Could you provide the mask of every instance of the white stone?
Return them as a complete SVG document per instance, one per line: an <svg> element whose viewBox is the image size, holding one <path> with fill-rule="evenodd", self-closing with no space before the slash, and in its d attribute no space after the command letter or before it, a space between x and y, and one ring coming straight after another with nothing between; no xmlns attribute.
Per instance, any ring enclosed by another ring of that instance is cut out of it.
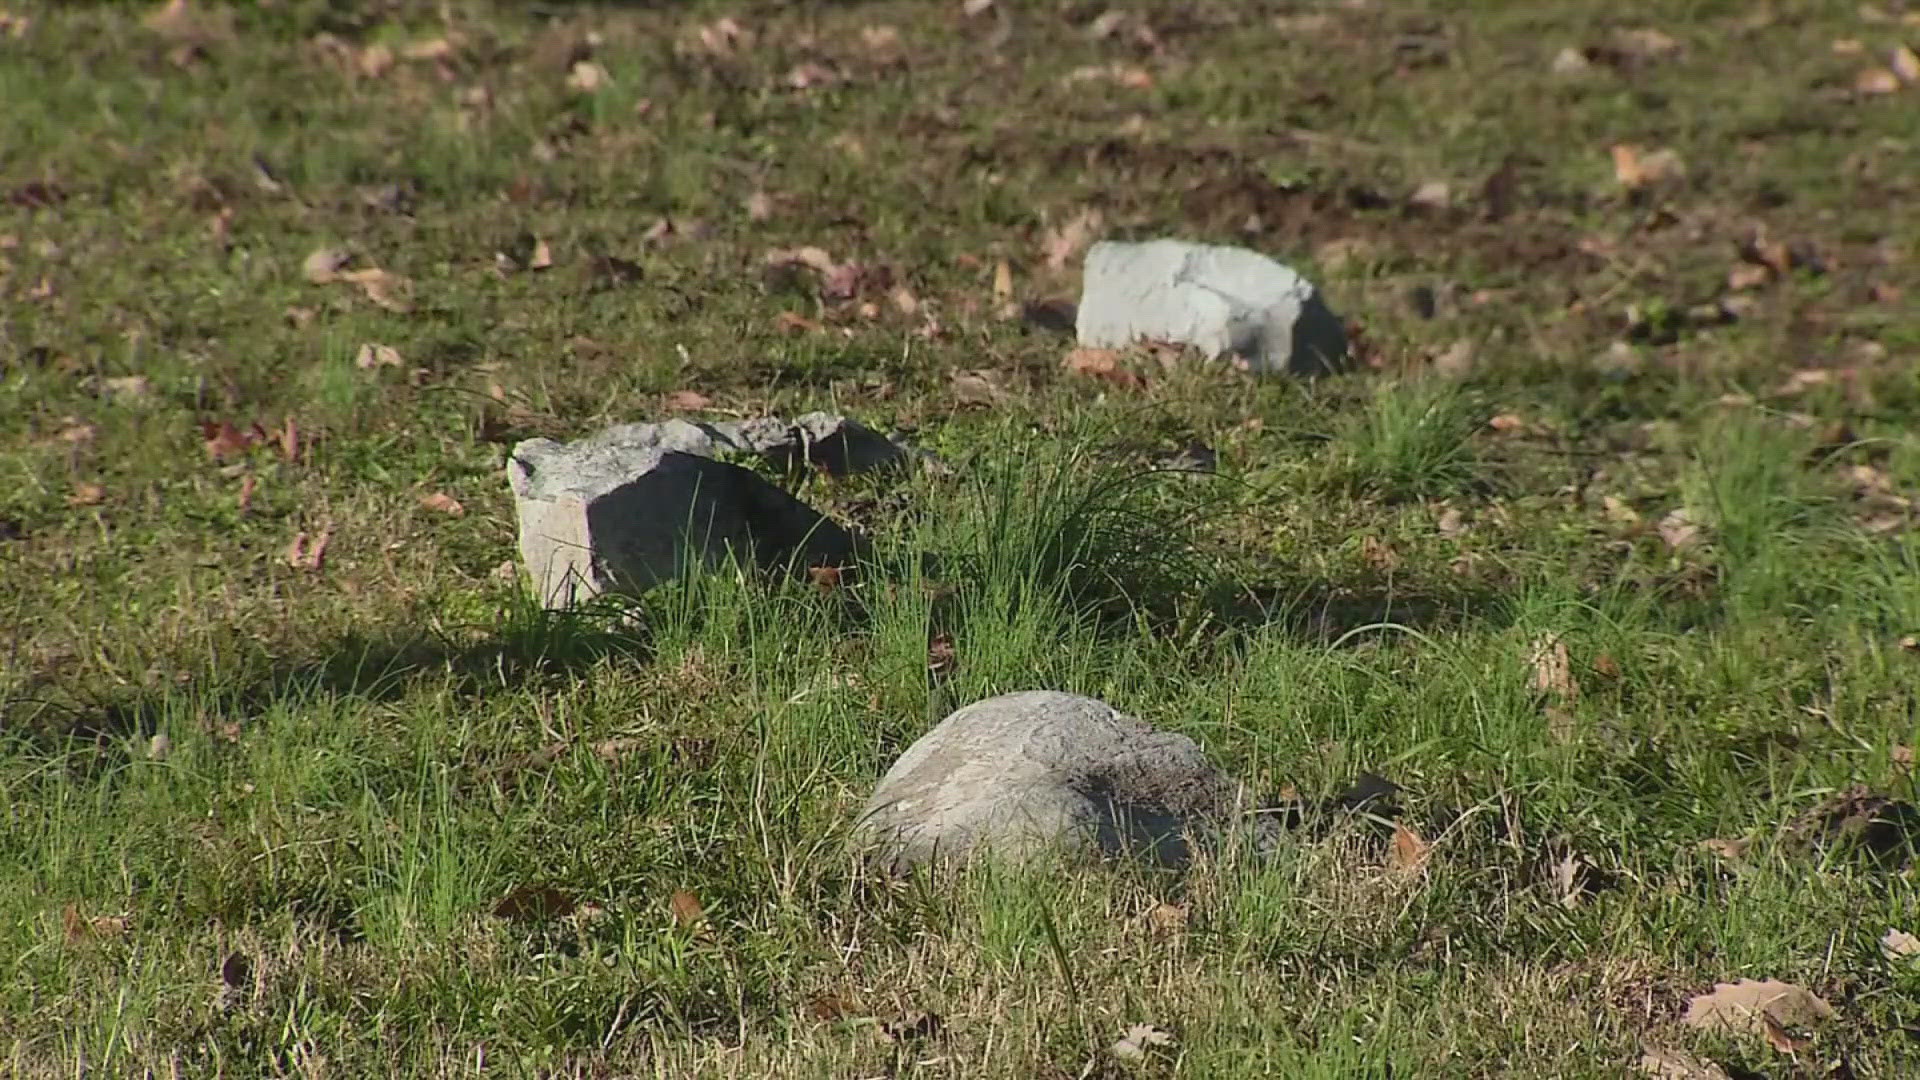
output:
<svg viewBox="0 0 1920 1080"><path fill-rule="evenodd" d="M1088 252L1076 326L1081 345L1114 348L1146 338L1196 346L1214 356L1233 354L1255 371L1312 375L1337 370L1344 363L1347 345L1344 327L1311 284L1292 269L1264 255L1243 248L1192 244L1171 239L1140 243L1096 242Z"/></svg>

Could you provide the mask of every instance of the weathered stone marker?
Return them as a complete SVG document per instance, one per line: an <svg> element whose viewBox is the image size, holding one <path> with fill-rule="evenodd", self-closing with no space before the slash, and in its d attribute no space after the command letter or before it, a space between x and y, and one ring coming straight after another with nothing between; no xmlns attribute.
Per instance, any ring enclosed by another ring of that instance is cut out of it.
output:
<svg viewBox="0 0 1920 1080"><path fill-rule="evenodd" d="M1027 691L985 699L957 710L908 748L880 781L857 825L855 845L874 853L895 871L926 863L954 863L982 851L1014 859L1045 851L1140 858L1168 868L1187 864L1194 830L1215 828L1235 810L1240 789L1210 764L1198 745L1185 736L1159 731L1097 699L1051 691Z"/></svg>
<svg viewBox="0 0 1920 1080"><path fill-rule="evenodd" d="M1192 345L1216 356L1232 354L1254 371L1314 375L1338 370L1347 360L1346 328L1309 282L1290 268L1262 254L1242 248L1159 240L1142 243L1099 242L1089 248L1075 326L1081 345L1118 348L1144 338Z"/></svg>
<svg viewBox="0 0 1920 1080"><path fill-rule="evenodd" d="M543 606L565 608L609 591L637 595L696 566L717 564L730 556L767 570L789 565L843 565L852 560L857 544L855 537L796 498L747 469L714 458L722 452L753 453L788 466L811 465L833 473L855 472L906 459L908 451L854 422L816 412L791 423L771 418L709 425L674 419L661 424L624 424L571 444L536 438L516 445L507 468L516 503L521 558Z"/></svg>

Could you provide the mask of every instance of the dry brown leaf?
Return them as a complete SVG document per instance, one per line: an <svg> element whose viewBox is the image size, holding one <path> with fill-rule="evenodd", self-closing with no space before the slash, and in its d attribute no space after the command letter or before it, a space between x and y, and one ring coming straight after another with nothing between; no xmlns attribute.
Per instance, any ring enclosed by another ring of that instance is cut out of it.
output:
<svg viewBox="0 0 1920 1080"><path fill-rule="evenodd" d="M1920 937L1898 929L1890 928L1880 940L1880 945L1883 956L1891 963L1908 963L1920 960Z"/></svg>
<svg viewBox="0 0 1920 1080"><path fill-rule="evenodd" d="M104 378L100 384L101 396L117 403L130 403L142 401L151 395L151 387L149 379L144 374Z"/></svg>
<svg viewBox="0 0 1920 1080"><path fill-rule="evenodd" d="M124 915L108 916L87 916L82 914L77 904L69 903L62 908L63 933L69 942L77 942L91 937L112 938L124 935L130 924L130 918Z"/></svg>
<svg viewBox="0 0 1920 1080"><path fill-rule="evenodd" d="M465 507L456 499L442 491L436 491L421 497L420 504L422 508L456 517L465 516Z"/></svg>
<svg viewBox="0 0 1920 1080"><path fill-rule="evenodd" d="M777 329L789 332L819 332L825 329L824 325L817 321L792 311L781 311L775 318L774 322Z"/></svg>
<svg viewBox="0 0 1920 1080"><path fill-rule="evenodd" d="M829 593L841 586L844 570L839 566L815 566L807 568L807 575L818 591L824 594Z"/></svg>
<svg viewBox="0 0 1920 1080"><path fill-rule="evenodd" d="M1385 542L1372 535L1363 538L1361 550L1363 561L1376 572L1391 574L1401 565L1401 557L1397 551Z"/></svg>
<svg viewBox="0 0 1920 1080"><path fill-rule="evenodd" d="M1613 36L1615 46L1619 51L1637 59L1646 60L1658 59L1669 56L1679 51L1680 43L1669 35L1654 28L1619 29Z"/></svg>
<svg viewBox="0 0 1920 1080"><path fill-rule="evenodd" d="M1896 73L1890 69L1877 67L1864 70L1857 74L1854 81L1854 88L1857 93L1874 96L1893 94L1900 91L1904 84Z"/></svg>
<svg viewBox="0 0 1920 1080"><path fill-rule="evenodd" d="M287 564L297 570L317 571L323 568L325 556L332 534L332 528L329 524L311 538L306 531L298 531L290 543L286 555Z"/></svg>
<svg viewBox="0 0 1920 1080"><path fill-rule="evenodd" d="M67 500L69 506L78 507L95 506L105 501L106 495L104 487L98 483L88 482L81 482L76 484L72 493Z"/></svg>
<svg viewBox="0 0 1920 1080"><path fill-rule="evenodd" d="M548 243L543 239L536 239L533 249L525 267L530 271L538 271L548 269L553 266L553 257Z"/></svg>
<svg viewBox="0 0 1920 1080"><path fill-rule="evenodd" d="M1457 508L1449 506L1444 508L1436 519L1436 529L1443 537L1456 538L1464 534L1466 530L1462 512Z"/></svg>
<svg viewBox="0 0 1920 1080"><path fill-rule="evenodd" d="M394 313L405 314L414 310L411 299L412 282L405 277L377 268L339 273L338 279L358 284L366 296L377 305Z"/></svg>
<svg viewBox="0 0 1920 1080"><path fill-rule="evenodd" d="M1746 1034L1764 1034L1767 1022L1782 1026L1807 1026L1835 1017L1834 1009L1826 1002L1798 985L1775 980L1742 980L1732 983L1718 983L1711 992L1690 998L1683 1023L1700 1030L1720 1030Z"/></svg>
<svg viewBox="0 0 1920 1080"><path fill-rule="evenodd" d="M1386 864L1389 871L1404 877L1415 876L1424 870L1432 851L1432 844L1421 837L1418 833L1404 825L1396 823L1389 847Z"/></svg>
<svg viewBox="0 0 1920 1080"><path fill-rule="evenodd" d="M1685 1052L1646 1046L1635 1068L1639 1074L1661 1080L1730 1080L1729 1075L1717 1065L1702 1061Z"/></svg>
<svg viewBox="0 0 1920 1080"><path fill-rule="evenodd" d="M680 390L667 394L663 404L668 411L695 411L707 409L713 404L712 400L704 394L690 390Z"/></svg>
<svg viewBox="0 0 1920 1080"><path fill-rule="evenodd" d="M830 86L840 81L840 75L832 69L816 62L809 61L800 63L790 70L785 77L784 82L789 88L802 91L822 86Z"/></svg>
<svg viewBox="0 0 1920 1080"><path fill-rule="evenodd" d="M1656 529L1662 539L1671 549L1680 550L1695 544L1699 540L1700 529L1683 507L1672 511L1661 519Z"/></svg>
<svg viewBox="0 0 1920 1080"><path fill-rule="evenodd" d="M1742 262L1734 266L1728 273L1727 286L1730 291L1742 291L1760 287L1773 279L1773 275L1765 266Z"/></svg>
<svg viewBox="0 0 1920 1080"><path fill-rule="evenodd" d="M1810 1045L1811 1039L1796 1038L1770 1016L1762 1013L1760 1017L1763 1027L1763 1034L1770 1046L1778 1052L1792 1056Z"/></svg>
<svg viewBox="0 0 1920 1080"><path fill-rule="evenodd" d="M565 82L566 87L570 90L581 93L593 93L610 84L611 80L606 68L596 61L589 59L581 59L572 64Z"/></svg>
<svg viewBox="0 0 1920 1080"><path fill-rule="evenodd" d="M513 921L527 921L563 917L573 913L578 905L574 898L557 888L550 886L523 886L510 890L492 909L492 916Z"/></svg>
<svg viewBox="0 0 1920 1080"><path fill-rule="evenodd" d="M668 908L675 921L683 927L697 928L705 917L703 908L695 893L683 888L675 888L668 899Z"/></svg>
<svg viewBox="0 0 1920 1080"><path fill-rule="evenodd" d="M1610 150L1617 183L1629 190L1637 190L1676 179L1684 173L1684 165L1676 151L1666 148L1644 152L1639 148L1630 144L1616 144Z"/></svg>
<svg viewBox="0 0 1920 1080"><path fill-rule="evenodd" d="M1174 934L1186 929L1190 920L1190 910L1186 904L1179 904L1160 902L1147 912L1147 922L1154 932L1162 934Z"/></svg>
<svg viewBox="0 0 1920 1080"><path fill-rule="evenodd" d="M1169 1050L1177 1044L1175 1038L1168 1032L1149 1024L1133 1024L1127 1031L1110 1049L1113 1055L1123 1061L1135 1062L1144 1061L1154 1052Z"/></svg>
<svg viewBox="0 0 1920 1080"><path fill-rule="evenodd" d="M1007 396L1004 374L988 369L956 370L950 373L949 379L950 389L956 402L963 404L980 405L992 405L1000 403Z"/></svg>
<svg viewBox="0 0 1920 1080"><path fill-rule="evenodd" d="M1009 262L1003 259L996 262L992 282L992 295L995 301L1001 303L1011 302L1014 292L1012 271Z"/></svg>
<svg viewBox="0 0 1920 1080"><path fill-rule="evenodd" d="M264 430L256 423L244 431L228 421L203 421L200 426L204 449L213 460L218 461L243 453L266 438Z"/></svg>
<svg viewBox="0 0 1920 1080"><path fill-rule="evenodd" d="M1490 418L1487 423L1488 427L1494 431L1504 435L1518 434L1526 432L1530 426L1519 414L1509 413L1500 413Z"/></svg>
<svg viewBox="0 0 1920 1080"><path fill-rule="evenodd" d="M397 58L391 47L381 43L375 43L360 51L355 61L356 67L363 76L372 79L380 79L397 64Z"/></svg>
<svg viewBox="0 0 1920 1080"><path fill-rule="evenodd" d="M257 486L257 479L253 474L249 473L242 478L237 498L237 508L241 513L245 513L249 510L252 496Z"/></svg>
<svg viewBox="0 0 1920 1080"><path fill-rule="evenodd" d="M944 677L952 673L957 666L957 655L954 641L950 633L940 632L930 638L927 653L927 667L930 675L936 678Z"/></svg>
<svg viewBox="0 0 1920 1080"><path fill-rule="evenodd" d="M1739 861L1745 857L1751 845L1751 841L1735 838L1712 838L1698 842L1698 848L1727 861Z"/></svg>
<svg viewBox="0 0 1920 1080"><path fill-rule="evenodd" d="M315 250L307 256L302 265L303 274L310 282L318 284L327 283L337 279L340 272L353 258L351 251L343 247L322 247Z"/></svg>
<svg viewBox="0 0 1920 1080"><path fill-rule="evenodd" d="M1903 44L1893 50L1890 57L1890 67L1894 74L1903 82L1909 84L1920 82L1920 56L1911 48Z"/></svg>
<svg viewBox="0 0 1920 1080"><path fill-rule="evenodd" d="M1054 272L1064 270L1072 260L1080 255L1098 234L1104 218L1098 209L1083 208L1062 225L1049 229L1043 237L1041 246L1045 265ZM1009 281L1008 298L1012 294Z"/></svg>
<svg viewBox="0 0 1920 1080"><path fill-rule="evenodd" d="M755 191L749 195L745 202L745 206L749 219L756 222L768 220L773 215L774 207L772 198L765 191Z"/></svg>
<svg viewBox="0 0 1920 1080"><path fill-rule="evenodd" d="M358 369L367 370L383 367L400 368L404 362L397 350L387 345L375 343L363 343L356 352L354 363Z"/></svg>
<svg viewBox="0 0 1920 1080"><path fill-rule="evenodd" d="M1117 351L1110 349L1086 347L1072 349L1063 359L1061 367L1076 374L1098 379L1123 389L1142 389L1147 385L1144 377L1121 366L1121 356Z"/></svg>
<svg viewBox="0 0 1920 1080"><path fill-rule="evenodd" d="M1533 643L1529 661L1532 671L1531 686L1535 691L1551 695L1566 703L1577 701L1580 695L1579 686L1572 672L1569 652L1565 643L1557 634L1547 633Z"/></svg>

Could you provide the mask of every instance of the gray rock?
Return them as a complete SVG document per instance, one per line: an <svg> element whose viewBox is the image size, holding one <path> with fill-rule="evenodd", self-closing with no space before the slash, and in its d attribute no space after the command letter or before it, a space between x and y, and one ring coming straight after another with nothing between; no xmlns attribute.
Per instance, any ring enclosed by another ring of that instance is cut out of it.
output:
<svg viewBox="0 0 1920 1080"><path fill-rule="evenodd" d="M952 863L981 850L1014 859L1043 851L1138 857L1163 866L1180 867L1190 860L1193 831L1232 812L1240 789L1211 766L1197 744L1182 735L1160 732L1096 699L1051 691L1027 691L986 699L957 710L908 748L880 782L862 814L855 840L898 871L924 862Z"/></svg>
<svg viewBox="0 0 1920 1080"><path fill-rule="evenodd" d="M509 462L509 479L516 501L521 557L543 606L563 609L607 591L637 595L696 566L717 564L729 557L770 570L793 565L844 565L855 556L856 538L805 504L747 469L708 457L710 436L695 425L672 422L661 425L631 425L622 434L570 444L535 438L517 445Z"/></svg>
<svg viewBox="0 0 1920 1080"><path fill-rule="evenodd" d="M1293 270L1264 255L1241 248L1158 240L1139 244L1108 242L1094 243L1086 258L1083 291L1075 323L1080 344L1095 347L1121 347L1143 338L1193 345L1216 357L1233 353L1254 371L1314 375L1337 370L1344 364L1347 351L1345 328L1311 284Z"/></svg>
<svg viewBox="0 0 1920 1080"><path fill-rule="evenodd" d="M662 449L711 457L730 452L755 455L786 467L809 464L834 475L853 474L908 460L909 451L851 419L815 411L790 422L773 416L740 421L702 422L674 419L658 423L635 423L614 426L573 445L623 451Z"/></svg>

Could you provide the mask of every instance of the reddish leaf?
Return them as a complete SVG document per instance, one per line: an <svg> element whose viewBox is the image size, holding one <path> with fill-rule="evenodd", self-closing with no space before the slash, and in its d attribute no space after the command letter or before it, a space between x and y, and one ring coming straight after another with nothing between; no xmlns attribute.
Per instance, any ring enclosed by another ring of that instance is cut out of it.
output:
<svg viewBox="0 0 1920 1080"><path fill-rule="evenodd" d="M671 894L668 901L668 908L676 922L684 927L693 928L697 927L705 917L703 908L695 894L685 888L676 888Z"/></svg>
<svg viewBox="0 0 1920 1080"><path fill-rule="evenodd" d="M436 491L421 497L420 503L423 508L456 517L463 516L465 512L465 508L458 500L443 492Z"/></svg>
<svg viewBox="0 0 1920 1080"><path fill-rule="evenodd" d="M526 921L563 917L574 912L578 905L571 896L552 886L517 886L492 907L492 915L513 921Z"/></svg>

